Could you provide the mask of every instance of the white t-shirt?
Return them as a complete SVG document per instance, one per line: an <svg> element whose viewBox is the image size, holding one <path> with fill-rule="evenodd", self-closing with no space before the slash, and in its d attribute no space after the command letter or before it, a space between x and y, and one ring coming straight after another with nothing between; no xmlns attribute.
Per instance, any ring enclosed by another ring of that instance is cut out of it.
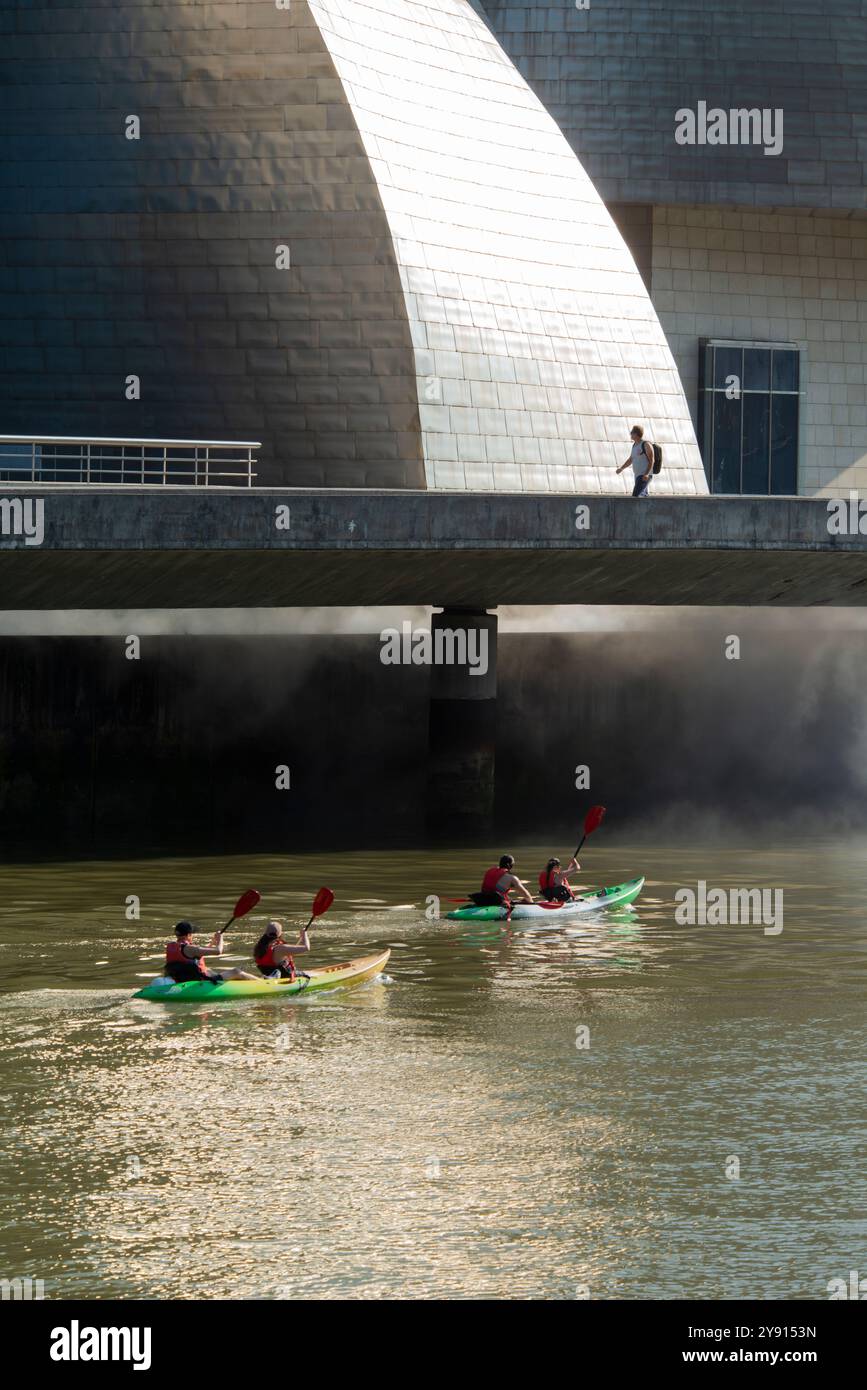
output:
<svg viewBox="0 0 867 1390"><path fill-rule="evenodd" d="M652 464L648 458L644 446L645 441L639 441L633 444L631 452L631 461L635 477L642 476L652 469Z"/></svg>

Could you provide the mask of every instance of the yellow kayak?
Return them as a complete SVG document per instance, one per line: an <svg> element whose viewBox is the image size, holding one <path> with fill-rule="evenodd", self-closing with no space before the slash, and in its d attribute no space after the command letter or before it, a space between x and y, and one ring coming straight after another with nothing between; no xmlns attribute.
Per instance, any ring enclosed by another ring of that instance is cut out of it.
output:
<svg viewBox="0 0 867 1390"><path fill-rule="evenodd" d="M373 978L383 970L390 957L390 950L378 954L359 958L339 964L312 968L294 981L275 979L228 980L220 983L195 980L178 984L164 977L160 977L135 993L133 997L161 1002L206 1002L252 998L282 998L318 990L356 985Z"/></svg>

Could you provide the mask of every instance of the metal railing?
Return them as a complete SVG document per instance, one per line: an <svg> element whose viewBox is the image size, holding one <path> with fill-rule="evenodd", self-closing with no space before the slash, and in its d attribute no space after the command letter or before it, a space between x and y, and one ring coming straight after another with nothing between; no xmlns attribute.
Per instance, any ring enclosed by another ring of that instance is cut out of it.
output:
<svg viewBox="0 0 867 1390"><path fill-rule="evenodd" d="M0 482L58 484L112 485L125 484L168 486L253 486L254 451L261 447L260 442L51 437L35 438L0 434Z"/></svg>

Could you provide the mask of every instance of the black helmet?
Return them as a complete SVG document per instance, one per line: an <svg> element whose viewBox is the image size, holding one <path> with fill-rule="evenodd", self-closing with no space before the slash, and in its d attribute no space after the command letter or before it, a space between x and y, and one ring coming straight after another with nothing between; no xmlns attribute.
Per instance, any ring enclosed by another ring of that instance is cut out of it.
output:
<svg viewBox="0 0 867 1390"><path fill-rule="evenodd" d="M174 930L177 935L187 935L194 932L194 926L188 921L181 921L175 926Z"/></svg>

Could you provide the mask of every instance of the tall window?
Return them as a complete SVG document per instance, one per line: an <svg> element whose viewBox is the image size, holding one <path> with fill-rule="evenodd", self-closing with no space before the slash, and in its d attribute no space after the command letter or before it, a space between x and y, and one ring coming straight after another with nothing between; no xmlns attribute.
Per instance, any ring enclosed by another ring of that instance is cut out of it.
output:
<svg viewBox="0 0 867 1390"><path fill-rule="evenodd" d="M792 495L797 494L800 358L798 346L787 344L702 340L700 344L699 389L699 440L711 493Z"/></svg>

